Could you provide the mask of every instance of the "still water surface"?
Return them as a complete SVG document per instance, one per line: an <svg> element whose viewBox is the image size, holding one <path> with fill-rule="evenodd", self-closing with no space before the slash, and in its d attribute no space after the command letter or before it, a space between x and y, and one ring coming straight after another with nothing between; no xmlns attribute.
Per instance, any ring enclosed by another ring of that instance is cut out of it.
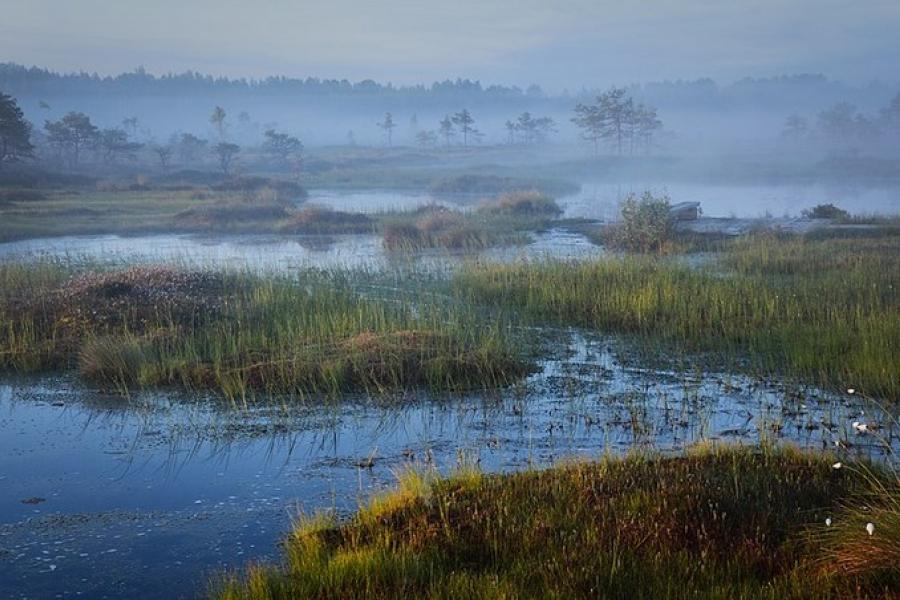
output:
<svg viewBox="0 0 900 600"><path fill-rule="evenodd" d="M345 397L340 403L311 406L225 406L218 400L165 393L140 394L128 399L100 394L65 378L11 380L0 386L0 597L187 598L202 592L210 576L253 559L278 559L278 542L299 513L333 509L345 516L373 492L392 486L397 471L412 467L447 472L464 463L495 472L546 466L562 460L625 452L636 447L676 450L699 440L757 442L762 436L813 448L834 447L835 440L851 440L851 452L883 457L886 444L898 446L889 428L878 437L853 434L852 420L888 421L858 398L722 374L692 375L638 368L609 340L564 330L552 333L557 351L521 386L496 394L388 398ZM361 467L373 456L374 468Z"/></svg>

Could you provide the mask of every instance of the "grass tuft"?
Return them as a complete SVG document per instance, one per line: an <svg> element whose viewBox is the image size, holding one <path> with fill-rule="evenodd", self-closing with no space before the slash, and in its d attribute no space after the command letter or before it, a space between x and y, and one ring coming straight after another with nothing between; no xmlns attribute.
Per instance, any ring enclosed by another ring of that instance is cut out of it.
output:
<svg viewBox="0 0 900 600"><path fill-rule="evenodd" d="M479 316L464 307L425 306L414 309L385 300L360 296L343 274L309 270L296 275L264 278L244 273L192 271L163 267L135 267L121 271L74 273L62 265L40 264L30 267L5 263L0 269L0 347L0 369L30 372L77 365L83 376L102 385L125 391L132 387L174 386L215 390L232 399L261 394L335 394L348 391L385 392L423 387L441 391L506 386L531 369L502 323L482 323Z"/></svg>
<svg viewBox="0 0 900 600"><path fill-rule="evenodd" d="M726 368L745 368L759 375L784 375L800 377L812 383L837 390L852 388L889 400L900 400L900 236L820 240L793 236L758 235L731 243L717 261L696 267L680 261L628 256L576 263L467 264L458 271L454 284L462 297L477 303L516 308L530 320L582 326L609 332L628 334L648 348L662 348L712 356Z"/></svg>
<svg viewBox="0 0 900 600"><path fill-rule="evenodd" d="M505 475L464 475L403 488L391 499L380 498L343 523L321 518L300 526L286 542L286 559L280 567L254 566L242 577L233 575L216 585L214 597L235 600L282 598L408 597L439 598L624 597L631 598L793 598L890 597L900 592L898 579L873 567L855 573L840 569L827 573L816 567L824 557L834 556L815 533L844 501L867 488L868 482L848 471L834 471L825 457L788 449L727 447L709 447L677 457L642 455Z"/></svg>

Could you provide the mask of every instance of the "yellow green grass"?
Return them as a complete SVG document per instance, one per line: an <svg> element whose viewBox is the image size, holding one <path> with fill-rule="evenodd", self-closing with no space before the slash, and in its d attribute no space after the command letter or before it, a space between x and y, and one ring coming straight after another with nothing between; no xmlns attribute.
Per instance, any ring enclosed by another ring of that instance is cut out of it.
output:
<svg viewBox="0 0 900 600"><path fill-rule="evenodd" d="M244 273L189 271L165 267L133 267L127 270L78 272L58 263L0 264L0 369L24 372L77 368L85 378L119 390L164 386L215 390L230 398L244 398L257 394L332 394L347 391L383 392L423 387L439 391L503 386L520 377L530 368L502 324L481 322L474 311L431 303L413 309L398 302L360 295L352 287L352 275L311 270L290 276L260 277Z"/></svg>
<svg viewBox="0 0 900 600"><path fill-rule="evenodd" d="M758 235L733 242L717 259L698 266L675 260L617 255L595 261L575 263L557 262L467 265L458 272L454 284L459 294L470 301L513 309L534 321L578 325L606 332L624 333L661 352L707 353L729 367L750 368L755 374L796 376L812 383L834 389L854 388L888 400L900 400L900 236L883 236L815 239Z"/></svg>
<svg viewBox="0 0 900 600"><path fill-rule="evenodd" d="M421 475L405 474L398 491L377 499L344 523L323 516L303 521L285 541L283 563L273 566L257 565L214 584L211 596L224 600L311 598L780 598L891 598L900 593L897 505L890 520L879 512L872 537L861 522L873 479L897 499L897 481L870 468L866 478L855 468L834 469L830 458L788 449L723 447L706 447L678 456L639 455L505 475L465 473L447 479L425 480Z"/></svg>

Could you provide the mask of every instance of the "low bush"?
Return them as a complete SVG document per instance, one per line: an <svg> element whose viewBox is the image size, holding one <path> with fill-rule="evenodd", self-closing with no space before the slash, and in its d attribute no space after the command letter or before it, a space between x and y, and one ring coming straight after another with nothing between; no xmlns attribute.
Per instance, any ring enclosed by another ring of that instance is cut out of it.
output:
<svg viewBox="0 0 900 600"><path fill-rule="evenodd" d="M619 221L605 228L602 235L604 243L611 248L643 253L660 253L666 251L672 237L672 224L669 212L670 202L668 196L655 196L649 191L639 197L635 194L629 194L621 203L621 217Z"/></svg>
<svg viewBox="0 0 900 600"><path fill-rule="evenodd" d="M832 204L828 203L829 204L820 204L814 207L802 211L802 216L806 218L836 220L846 220L850 218L850 213Z"/></svg>
<svg viewBox="0 0 900 600"><path fill-rule="evenodd" d="M370 216L359 213L349 213L316 206L308 206L291 214L287 220L278 227L283 233L306 234L354 234L373 233L376 228L375 222Z"/></svg>
<svg viewBox="0 0 900 600"><path fill-rule="evenodd" d="M552 197L537 190L524 190L520 191L503 193L497 199L485 202L479 207L478 211L485 214L504 215L524 217L542 217L551 218L561 215L563 210Z"/></svg>

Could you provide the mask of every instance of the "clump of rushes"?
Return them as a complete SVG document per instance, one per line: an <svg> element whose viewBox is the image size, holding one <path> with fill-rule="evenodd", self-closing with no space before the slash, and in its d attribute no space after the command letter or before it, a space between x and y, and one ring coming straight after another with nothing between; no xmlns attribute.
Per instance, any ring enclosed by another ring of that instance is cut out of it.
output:
<svg viewBox="0 0 900 600"><path fill-rule="evenodd" d="M485 222L467 214L437 206L429 206L407 213L382 216L382 234L384 247L391 250L417 250L427 248L441 248L457 250L475 250L523 241L523 237L510 232L492 228Z"/></svg>
<svg viewBox="0 0 900 600"><path fill-rule="evenodd" d="M416 475L403 476L399 491L378 499L343 524L321 517L303 522L285 542L286 558L280 567L253 566L242 576L233 576L216 586L213 595L223 600L256 600L280 598L547 598L793 598L892 597L900 592L898 578L875 570L825 573L817 566L826 553L814 533L825 527L824 519L867 484L849 471L835 471L824 456L787 449L723 447L705 447L675 458L643 455L506 475L485 475L471 472L429 482Z"/></svg>
<svg viewBox="0 0 900 600"><path fill-rule="evenodd" d="M231 398L244 398L259 393L308 395L358 391L382 392L422 387L440 391L503 386L523 376L530 368L503 325L481 323L473 312L431 304L414 310L383 299L364 297L352 290L349 280L339 273L311 271L294 276L264 278L240 273L186 271L164 267L135 267L123 271L75 273L60 265L1 265L0 271L0 368L28 372L77 366L84 378L124 391L132 387L175 386L216 390Z"/></svg>
<svg viewBox="0 0 900 600"><path fill-rule="evenodd" d="M503 193L498 198L485 202L478 208L478 212L485 214L495 214L520 216L553 218L562 214L563 210L552 197L537 190L523 190Z"/></svg>
<svg viewBox="0 0 900 600"><path fill-rule="evenodd" d="M359 213L348 213L317 206L308 206L292 214L280 225L279 230L284 233L311 234L349 234L372 233L376 230L375 222L370 216Z"/></svg>
<svg viewBox="0 0 900 600"><path fill-rule="evenodd" d="M892 582L895 593L900 587L900 475L894 470L888 478L864 464L848 465L846 470L858 477L863 478L869 483L863 491L843 501L834 515L827 517L827 526L816 530L817 541L826 549L817 564L822 572L829 576L848 575L882 579Z"/></svg>
<svg viewBox="0 0 900 600"><path fill-rule="evenodd" d="M630 334L647 348L662 346L697 353L705 353L730 368L745 368L762 375L775 374L799 377L813 384L838 390L853 387L868 395L896 401L900 398L900 236L825 240L761 235L734 242L718 260L704 266L691 266L677 261L628 256L578 263L552 261L503 265L467 264L458 271L453 284L463 298L476 302L515 308L534 321L578 325L603 331Z"/></svg>
<svg viewBox="0 0 900 600"><path fill-rule="evenodd" d="M476 250L496 246L522 243L528 240L526 232L544 229L563 211L552 198L536 191L508 192L495 199L482 203L475 212L465 213L438 206L426 206L411 212L382 215L382 234L385 247L392 250L415 250L425 248L442 248L458 250Z"/></svg>

